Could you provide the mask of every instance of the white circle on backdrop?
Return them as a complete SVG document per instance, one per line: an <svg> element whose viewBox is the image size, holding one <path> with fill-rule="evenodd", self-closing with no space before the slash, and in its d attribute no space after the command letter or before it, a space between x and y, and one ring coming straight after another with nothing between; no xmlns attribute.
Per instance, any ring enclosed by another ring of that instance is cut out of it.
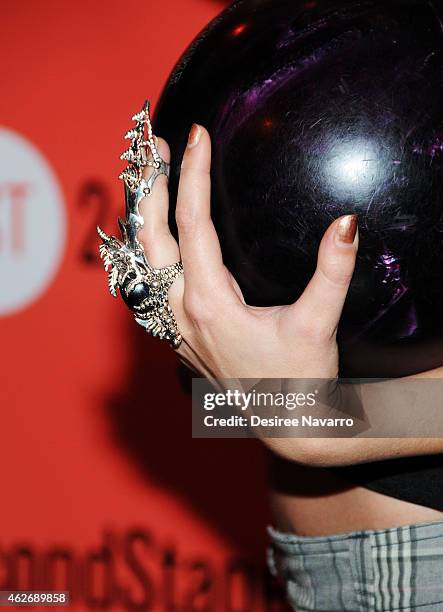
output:
<svg viewBox="0 0 443 612"><path fill-rule="evenodd" d="M64 199L56 177L48 162L42 154L32 143L11 129L0 127L0 316L10 315L28 306L43 294L51 283L62 260L65 242L66 225L64 203Z"/></svg>

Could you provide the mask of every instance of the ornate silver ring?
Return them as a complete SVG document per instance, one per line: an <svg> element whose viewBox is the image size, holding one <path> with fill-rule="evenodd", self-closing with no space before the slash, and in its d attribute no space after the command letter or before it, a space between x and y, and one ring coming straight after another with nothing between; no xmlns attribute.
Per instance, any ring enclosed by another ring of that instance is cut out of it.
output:
<svg viewBox="0 0 443 612"><path fill-rule="evenodd" d="M149 264L142 246L137 237L138 232L145 222L139 211L139 204L144 197L150 197L157 178L163 174L169 177L169 165L159 155L153 134L150 116L150 104L147 99L141 111L131 118L137 123L135 127L126 133L125 138L131 140L131 145L120 157L129 164L119 177L125 185L126 219L119 219L119 225L122 235L122 240L108 235L98 226L97 231L103 242L99 248L100 256L103 260L105 269L108 273L109 292L116 298L118 289L121 296L134 315L135 321L153 335L166 340L176 349L180 346L182 339L173 313L168 300L169 287L184 272L181 262L162 268L155 268ZM152 173L146 180L143 176L144 167L152 167Z"/></svg>

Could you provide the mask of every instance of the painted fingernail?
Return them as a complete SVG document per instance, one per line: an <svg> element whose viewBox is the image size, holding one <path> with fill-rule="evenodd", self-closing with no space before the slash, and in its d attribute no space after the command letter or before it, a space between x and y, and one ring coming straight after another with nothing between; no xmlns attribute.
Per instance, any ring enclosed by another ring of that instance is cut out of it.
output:
<svg viewBox="0 0 443 612"><path fill-rule="evenodd" d="M201 129L199 125L194 123L191 128L189 134L187 146L188 148L192 148L196 146L199 142L201 134Z"/></svg>
<svg viewBox="0 0 443 612"><path fill-rule="evenodd" d="M337 227L336 234L338 241L347 244L353 244L356 235L358 224L357 215L353 214L344 216L340 221Z"/></svg>

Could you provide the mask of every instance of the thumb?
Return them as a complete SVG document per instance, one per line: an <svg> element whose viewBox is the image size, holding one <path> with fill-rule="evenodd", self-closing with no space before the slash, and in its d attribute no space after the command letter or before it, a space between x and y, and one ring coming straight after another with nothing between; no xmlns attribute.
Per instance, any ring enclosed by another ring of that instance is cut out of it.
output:
<svg viewBox="0 0 443 612"><path fill-rule="evenodd" d="M337 328L354 270L358 244L358 224L356 215L346 215L335 220L326 231L320 244L316 271L301 297L291 308L296 317L297 322L317 337L326 335L333 336Z"/></svg>

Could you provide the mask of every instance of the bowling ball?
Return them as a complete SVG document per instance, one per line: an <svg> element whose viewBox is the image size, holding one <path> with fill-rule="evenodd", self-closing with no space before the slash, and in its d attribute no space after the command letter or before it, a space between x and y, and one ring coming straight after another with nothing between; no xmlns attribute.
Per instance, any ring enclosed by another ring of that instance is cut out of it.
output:
<svg viewBox="0 0 443 612"><path fill-rule="evenodd" d="M171 181L171 226L175 233L174 208L182 156L191 122L198 122L208 128L213 144L212 181L212 215L221 243L225 263L237 280L248 304L264 306L290 303L299 298L315 269L317 252L322 235L331 222L342 214L358 213L360 242L357 264L339 328L340 374L355 377L398 377L443 365L443 0L245 0L232 4L195 39L174 68L158 103L154 119L155 132L168 140L172 151Z"/></svg>

